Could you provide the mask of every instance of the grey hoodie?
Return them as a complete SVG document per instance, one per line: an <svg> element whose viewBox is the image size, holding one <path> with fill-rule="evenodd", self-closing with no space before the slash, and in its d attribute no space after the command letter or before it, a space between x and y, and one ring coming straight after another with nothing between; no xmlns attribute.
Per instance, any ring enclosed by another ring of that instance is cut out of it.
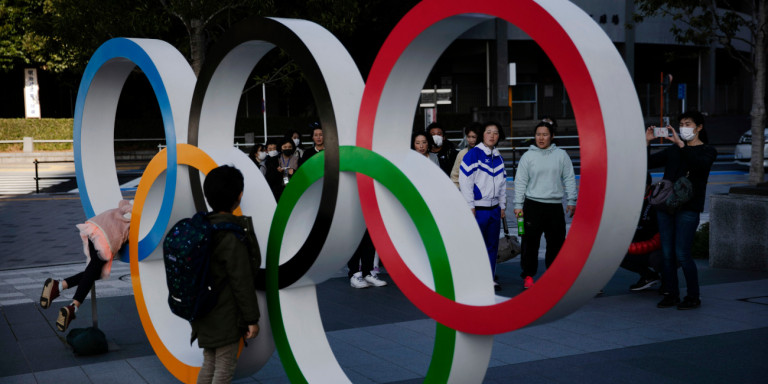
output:
<svg viewBox="0 0 768 384"><path fill-rule="evenodd" d="M561 204L563 197L567 195L567 205L576 205L577 191L572 161L564 150L557 148L555 144L551 144L547 149L541 149L534 145L530 146L529 150L521 157L514 182L515 188L515 196L514 209L522 209L525 198L544 203Z"/></svg>

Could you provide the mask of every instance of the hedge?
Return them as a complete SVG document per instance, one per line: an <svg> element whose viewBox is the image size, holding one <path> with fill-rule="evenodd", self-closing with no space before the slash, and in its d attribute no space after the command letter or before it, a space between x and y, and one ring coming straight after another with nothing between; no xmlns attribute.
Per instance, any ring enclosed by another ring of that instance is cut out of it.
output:
<svg viewBox="0 0 768 384"><path fill-rule="evenodd" d="M28 119L18 118L16 119L0 119L0 140L21 140L25 137L32 137L36 140L71 140L73 135L73 119ZM35 149L43 151L48 150L55 151L72 150L72 143L35 143ZM14 144L0 144L0 151L7 152L20 152L24 149L22 143Z"/></svg>

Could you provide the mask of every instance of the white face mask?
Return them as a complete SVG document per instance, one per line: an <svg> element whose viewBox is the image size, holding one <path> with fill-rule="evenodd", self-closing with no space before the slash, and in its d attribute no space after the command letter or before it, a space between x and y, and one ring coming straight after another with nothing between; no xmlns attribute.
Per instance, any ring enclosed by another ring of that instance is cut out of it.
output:
<svg viewBox="0 0 768 384"><path fill-rule="evenodd" d="M271 150L273 151L269 151L268 154L270 157L274 157L278 155L278 151L276 150Z"/></svg>
<svg viewBox="0 0 768 384"><path fill-rule="evenodd" d="M298 138L294 138L293 141L297 147L298 145L299 147L300 141Z"/></svg>
<svg viewBox="0 0 768 384"><path fill-rule="evenodd" d="M266 152L260 151L262 152L258 152L258 159L260 160L264 160L267 156L267 152Z"/></svg>
<svg viewBox="0 0 768 384"><path fill-rule="evenodd" d="M694 128L690 127L680 127L680 136L682 140L687 141L691 141L695 136L694 132Z"/></svg>
<svg viewBox="0 0 768 384"><path fill-rule="evenodd" d="M442 136L437 135L433 135L432 137L435 145L437 147L441 147L443 143L443 139Z"/></svg>

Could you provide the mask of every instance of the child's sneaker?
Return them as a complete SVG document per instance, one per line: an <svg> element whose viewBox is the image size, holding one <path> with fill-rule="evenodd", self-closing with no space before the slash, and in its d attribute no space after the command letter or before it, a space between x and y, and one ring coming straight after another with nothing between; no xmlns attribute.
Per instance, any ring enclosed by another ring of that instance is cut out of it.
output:
<svg viewBox="0 0 768 384"><path fill-rule="evenodd" d="M40 306L44 309L49 308L53 300L59 297L59 281L49 278L45 281L40 300Z"/></svg>
<svg viewBox="0 0 768 384"><path fill-rule="evenodd" d="M69 305L61 308L59 315L57 319L56 325L59 331L62 332L66 331L71 321L76 318L75 313L75 307L73 303Z"/></svg>

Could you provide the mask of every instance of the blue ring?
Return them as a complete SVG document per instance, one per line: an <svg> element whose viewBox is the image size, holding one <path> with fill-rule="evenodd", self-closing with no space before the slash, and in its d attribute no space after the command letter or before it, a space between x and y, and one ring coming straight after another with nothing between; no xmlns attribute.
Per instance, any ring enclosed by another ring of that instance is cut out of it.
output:
<svg viewBox="0 0 768 384"><path fill-rule="evenodd" d="M91 58L84 72L78 91L74 116L73 137L73 145L76 173L81 200L86 217L94 217L96 213L88 197L87 188L82 166L81 146L82 122L86 96L95 76L102 67L111 60L118 58L128 59L141 69L149 81L153 89L161 111L167 146L167 165L165 183L165 188L158 217L148 234L139 241L138 257L140 261L147 257L162 241L171 215L176 186L177 164L176 142L175 129L170 100L167 93L163 79L149 54L138 44L130 39L122 38L115 38L109 40L100 46ZM120 261L129 262L128 246L124 246L120 253Z"/></svg>

